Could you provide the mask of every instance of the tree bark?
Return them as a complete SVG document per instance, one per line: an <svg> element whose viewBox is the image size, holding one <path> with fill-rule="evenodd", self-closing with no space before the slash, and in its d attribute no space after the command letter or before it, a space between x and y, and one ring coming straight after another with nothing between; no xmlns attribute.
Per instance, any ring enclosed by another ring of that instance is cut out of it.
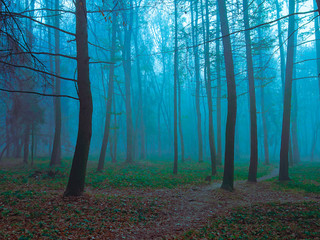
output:
<svg viewBox="0 0 320 240"><path fill-rule="evenodd" d="M249 19L248 8L248 4L247 0L243 0L244 21L245 31L246 52L247 70L248 79L249 85L250 109L250 135L251 147L250 162L248 180L250 182L257 182L258 153L258 149L257 128L256 103L255 89L254 76L251 43L250 30Z"/></svg>
<svg viewBox="0 0 320 240"><path fill-rule="evenodd" d="M282 132L281 140L280 161L279 180L281 181L290 180L289 175L289 165L288 160L290 132L290 126L291 106L292 84L293 67L294 53L294 35L295 17L290 15L289 19L288 36L287 57L286 70L285 83L283 115ZM289 14L293 14L295 9L295 0L289 0Z"/></svg>
<svg viewBox="0 0 320 240"><path fill-rule="evenodd" d="M84 190L86 170L89 152L89 150L92 132L92 113L93 109L89 73L88 37L87 26L87 19L86 0L76 0L75 4L76 6L76 34L77 56L77 64L78 72L77 77L78 81L77 82L79 94L80 104L78 136L69 179L64 196L81 196Z"/></svg>
<svg viewBox="0 0 320 240"><path fill-rule="evenodd" d="M229 30L225 0L218 0L218 6L220 15L221 23L221 28L223 39L224 55L226 70L227 87L228 97L228 109L226 129L225 159L224 170L223 182L221 188L232 191L233 190L234 172L234 145L235 131L237 108L237 102L236 87L234 69L234 65L233 61L232 52L231 42L229 34Z"/></svg>

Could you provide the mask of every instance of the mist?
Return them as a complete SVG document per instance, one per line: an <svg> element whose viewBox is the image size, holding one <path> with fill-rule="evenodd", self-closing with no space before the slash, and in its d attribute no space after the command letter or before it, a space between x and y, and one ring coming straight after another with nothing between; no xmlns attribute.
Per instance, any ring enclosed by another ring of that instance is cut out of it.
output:
<svg viewBox="0 0 320 240"><path fill-rule="evenodd" d="M276 186L307 191L311 185L317 189L310 193L318 195L320 151L319 135L320 93L320 42L318 1L272 0L263 1L187 0L156 1L142 0L80 0L74 1L13 0L0 2L0 49L0 107L1 111L0 172L4 179L12 174L33 179L62 179L56 194L66 197L83 196L88 186L91 190L133 188L143 191L144 187L157 189L200 188L198 197L178 193L187 199L206 198L216 201L201 191L213 191L221 188L228 191L246 191L248 200L255 189L243 182L265 184L266 179ZM181 236L169 231L159 235L136 233L133 238L147 238L170 236ZM284 196L286 203L297 204L300 194ZM182 223L184 232L190 228L200 228L191 223ZM268 185L256 185L268 188L260 191L270 194L272 187ZM270 204L260 199L255 199L251 202ZM111 237L132 236L125 233ZM318 197L308 195L313 202ZM301 188L300 182L309 185ZM115 180L122 175L121 181ZM192 237L200 238L201 234Z"/></svg>

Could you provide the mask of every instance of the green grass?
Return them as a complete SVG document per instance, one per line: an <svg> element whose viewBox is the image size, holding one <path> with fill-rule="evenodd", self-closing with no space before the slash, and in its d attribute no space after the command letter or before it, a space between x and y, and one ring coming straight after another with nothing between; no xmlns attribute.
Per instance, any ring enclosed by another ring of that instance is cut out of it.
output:
<svg viewBox="0 0 320 240"><path fill-rule="evenodd" d="M281 182L276 181L278 180L273 180L277 189L284 190L288 189L292 190L303 191L309 193L320 193L320 163L304 163L293 167L289 169L289 175L291 179L291 181Z"/></svg>
<svg viewBox="0 0 320 240"><path fill-rule="evenodd" d="M89 161L88 166L86 181L87 186L98 189L121 188L173 188L181 186L196 185L206 184L205 178L210 175L211 170L209 163L179 163L178 175L172 175L172 163L167 161L155 161L153 162L147 161L129 165L122 163L115 164L107 163L105 166L104 171L100 172L96 171L97 162ZM54 190L63 189L67 183L71 160L63 161L62 166L58 168L53 169L54 171L58 170L58 174L54 177L50 177L45 171L50 170L48 160L44 159L39 159L35 161L34 167L28 166L21 166L0 170L0 186L9 182L18 186L30 185L37 189L49 188ZM235 165L235 180L246 180L248 173L248 163L239 163ZM258 171L258 177L268 174L272 170L273 166L265 166L261 164ZM223 167L218 167L216 176L212 177L212 181L218 181L222 179L223 175ZM41 171L44 173L34 178L33 175L37 171Z"/></svg>
<svg viewBox="0 0 320 240"><path fill-rule="evenodd" d="M199 229L189 231L178 238L181 239L313 239L320 236L320 230L319 226L320 218L320 205L316 202L304 202L300 203L292 203L282 204L278 203L260 204L254 205L249 207L233 209L231 213L223 216L216 216L210 219L207 225Z"/></svg>

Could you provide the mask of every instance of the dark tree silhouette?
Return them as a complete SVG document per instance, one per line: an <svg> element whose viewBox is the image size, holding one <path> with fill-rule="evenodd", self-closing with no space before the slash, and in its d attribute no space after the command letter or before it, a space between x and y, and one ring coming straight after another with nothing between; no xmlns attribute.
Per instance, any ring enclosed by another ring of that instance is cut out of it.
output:
<svg viewBox="0 0 320 240"><path fill-rule="evenodd" d="M88 43L87 20L86 0L76 0L75 4L76 8L76 34L77 56L77 66L78 72L77 76L78 82L77 82L79 94L80 107L79 118L78 136L69 179L64 195L65 196L81 196L84 190L87 163L92 132L92 114L93 108L89 74L89 62Z"/></svg>
<svg viewBox="0 0 320 240"><path fill-rule="evenodd" d="M221 188L232 191L233 190L234 174L234 147L235 131L237 108L237 100L235 79L233 58L232 55L231 40L230 40L228 20L225 0L218 0L218 5L220 16L223 46L224 48L224 56L225 62L227 83L228 101L228 109L226 129L225 159L223 181Z"/></svg>

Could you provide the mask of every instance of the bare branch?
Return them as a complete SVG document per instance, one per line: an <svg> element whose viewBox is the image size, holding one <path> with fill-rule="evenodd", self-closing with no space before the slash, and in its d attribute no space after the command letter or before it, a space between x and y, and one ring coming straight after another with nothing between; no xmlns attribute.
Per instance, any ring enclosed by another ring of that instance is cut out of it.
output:
<svg viewBox="0 0 320 240"><path fill-rule="evenodd" d="M62 95L48 94L42 93L31 91L14 90L4 89L0 88L0 91L12 93L17 93L30 94L43 96L50 97L68 98L75 100L79 100L79 98L74 97L67 95Z"/></svg>
<svg viewBox="0 0 320 240"><path fill-rule="evenodd" d="M21 68L29 69L30 70L41 73L51 76L64 80L68 81L77 82L77 80L73 79L60 76L54 74L41 70L26 66L19 65L13 64L6 62L0 60L0 63L14 67Z"/></svg>

